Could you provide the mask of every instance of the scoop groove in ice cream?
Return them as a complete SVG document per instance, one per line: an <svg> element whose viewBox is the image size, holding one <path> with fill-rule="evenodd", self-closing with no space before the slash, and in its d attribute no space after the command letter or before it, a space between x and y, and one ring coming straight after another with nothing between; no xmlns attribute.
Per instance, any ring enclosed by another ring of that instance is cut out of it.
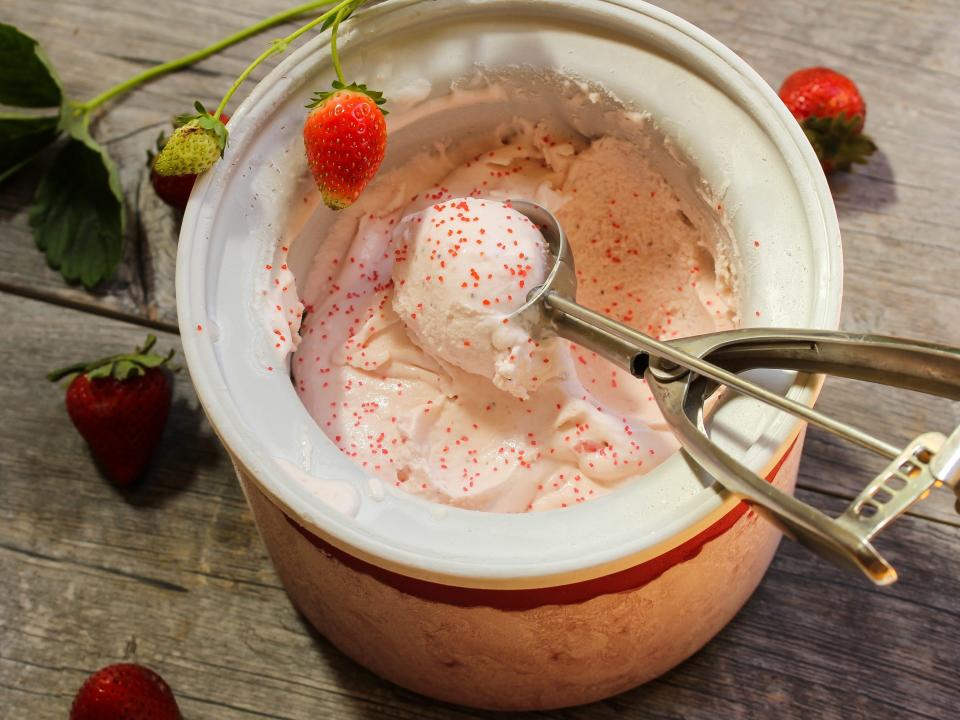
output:
<svg viewBox="0 0 960 720"><path fill-rule="evenodd" d="M487 150L459 159L455 148L425 156L380 177L336 223L319 250L302 295L309 311L292 365L296 389L320 427L342 451L370 473L401 489L433 501L486 511L517 512L568 507L603 494L657 466L678 447L644 383L565 339L535 341L524 328L502 324L505 316L543 276L544 260L526 262L543 248L539 233L509 212L509 198L534 200L554 212L564 227L576 258L579 302L662 339L732 327L736 318L726 252L691 203L674 191L637 145L611 136L586 141L559 137L545 125L516 120L491 139Z"/></svg>

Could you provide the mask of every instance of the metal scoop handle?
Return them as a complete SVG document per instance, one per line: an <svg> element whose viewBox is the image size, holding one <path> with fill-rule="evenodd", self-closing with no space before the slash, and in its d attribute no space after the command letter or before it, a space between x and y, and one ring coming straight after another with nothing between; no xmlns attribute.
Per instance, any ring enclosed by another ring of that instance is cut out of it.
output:
<svg viewBox="0 0 960 720"><path fill-rule="evenodd" d="M860 570L877 585L888 585L897 579L896 571L871 544L871 539L937 486L948 483L957 491L960 463L954 461L942 478L934 471L935 459L956 456L960 443L960 429L948 439L939 433L924 433L913 440L874 478L839 517L834 518L780 490L737 461L710 440L704 426L703 403L716 387L707 379L689 374L685 380L661 385L654 380L648 381L660 408L682 445L682 452L718 480L725 489L747 500L786 534L835 564Z"/></svg>
<svg viewBox="0 0 960 720"><path fill-rule="evenodd" d="M869 541L936 486L949 485L960 495L960 427L948 439L939 433L924 433L902 450L738 377L733 373L762 367L830 374L885 384L960 400L960 351L945 346L886 337L825 331L782 329L740 329L664 342L650 338L549 291L543 298L543 307L558 334L598 353L637 376L644 376L665 418L680 440L684 453L718 480L728 490L748 500L787 534L836 564L857 569L881 586L896 581L897 573ZM709 439L704 423L703 406L720 383L794 414L888 458L891 462L858 496L841 516L835 519L781 491L728 455Z"/></svg>
<svg viewBox="0 0 960 720"><path fill-rule="evenodd" d="M739 377L736 373L750 368L778 368L839 375L960 399L960 350L900 339L832 332L749 328L663 342L575 303L577 283L574 259L562 227L549 211L533 202L514 200L514 208L540 227L554 261L543 283L532 291L517 314L532 313L532 326L543 334L555 333L594 351L638 377L644 377L663 414L680 441L685 454L715 477L725 489L749 501L789 535L836 563L858 568L879 585L894 582L897 573L870 544L871 538L939 485L949 485L960 495L960 427L948 439L939 433L923 433L902 449ZM889 463L836 520L774 487L719 448L709 439L704 422L704 403L721 384L787 412L887 458Z"/></svg>
<svg viewBox="0 0 960 720"><path fill-rule="evenodd" d="M888 584L896 580L896 570L872 547L871 539L937 486L948 485L960 496L960 427L948 439L938 432L925 432L906 445L851 503L843 514L834 519L772 486L712 443L705 433L702 402L717 388L712 382L689 374L678 383L675 374L658 370L654 361L646 375L655 399L689 455L721 481L727 489L746 498L796 540L840 565L856 567L877 584ZM728 369L777 368L826 373L960 399L960 351L940 345L884 337L835 332L776 329L743 329L675 341L686 350Z"/></svg>
<svg viewBox="0 0 960 720"><path fill-rule="evenodd" d="M857 429L823 415L804 405L788 399L740 378L734 373L718 367L688 353L678 347L655 339L580 305L575 301L577 285L574 257L565 234L556 217L545 208L530 201L514 200L512 206L541 229L554 261L542 284L531 292L525 303L515 314L538 313L535 324L543 331L542 322L546 318L557 333L595 351L638 377L642 376L652 356L697 373L761 401L770 404L888 458L896 457L900 450Z"/></svg>
<svg viewBox="0 0 960 720"><path fill-rule="evenodd" d="M832 331L777 328L742 328L670 341L671 346L681 347L689 354L705 359L732 372L740 372L754 368L773 367L825 374L878 383L960 401L960 350L933 343L883 336Z"/></svg>
<svg viewBox="0 0 960 720"><path fill-rule="evenodd" d="M897 457L900 449L846 424L824 415L805 405L784 397L743 379L733 372L706 361L702 357L711 346L709 339L700 357L685 350L679 344L659 341L580 305L552 291L545 294L542 299L544 309L559 335L591 349L637 377L642 377L650 363L651 356L659 360L658 368L669 375L673 370L684 369L677 377L689 370L771 405L888 458ZM735 335L726 340L714 339L712 344L719 346L736 342ZM767 337L785 337L775 335L775 330Z"/></svg>

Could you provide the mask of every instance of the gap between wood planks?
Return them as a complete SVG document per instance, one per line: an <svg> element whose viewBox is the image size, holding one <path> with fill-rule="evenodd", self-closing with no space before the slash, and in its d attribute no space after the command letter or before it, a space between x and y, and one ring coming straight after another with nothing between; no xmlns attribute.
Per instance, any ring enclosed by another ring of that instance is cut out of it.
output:
<svg viewBox="0 0 960 720"><path fill-rule="evenodd" d="M960 520L952 522L946 519L922 512L922 504L918 504L908 510L906 514L915 518L947 527L960 527ZM816 493L825 496L848 502L852 500L854 495L826 489L821 486L813 485L804 483L798 480L796 488ZM867 485L868 479L864 479L864 487Z"/></svg>
<svg viewBox="0 0 960 720"><path fill-rule="evenodd" d="M99 305L95 301L85 302L60 296L52 293L12 284L0 280L0 292L23 298L90 314L147 328L179 335L179 328L177 324L148 318Z"/></svg>

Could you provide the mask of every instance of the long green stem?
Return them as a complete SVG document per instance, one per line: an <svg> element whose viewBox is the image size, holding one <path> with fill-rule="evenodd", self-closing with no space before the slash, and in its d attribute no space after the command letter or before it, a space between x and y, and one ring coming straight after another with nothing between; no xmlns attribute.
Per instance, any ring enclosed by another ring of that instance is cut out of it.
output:
<svg viewBox="0 0 960 720"><path fill-rule="evenodd" d="M75 106L79 112L87 113L116 96L164 74L186 67L217 53L222 50L272 27L324 6L331 4L337 0L313 0L272 16L233 34L203 49L153 67L109 89L84 103Z"/></svg>
<svg viewBox="0 0 960 720"><path fill-rule="evenodd" d="M340 61L337 42L340 23L349 10L349 7L345 6L338 11L331 28L331 38L330 42L332 63L339 82L344 85L346 84Z"/></svg>
<svg viewBox="0 0 960 720"><path fill-rule="evenodd" d="M232 96L258 65L271 56L285 51L288 45L317 26L322 24L332 17L338 16L342 9L356 0L341 0L334 7L298 29L283 39L275 41L250 64L233 83L221 101L213 116L219 117L225 109Z"/></svg>

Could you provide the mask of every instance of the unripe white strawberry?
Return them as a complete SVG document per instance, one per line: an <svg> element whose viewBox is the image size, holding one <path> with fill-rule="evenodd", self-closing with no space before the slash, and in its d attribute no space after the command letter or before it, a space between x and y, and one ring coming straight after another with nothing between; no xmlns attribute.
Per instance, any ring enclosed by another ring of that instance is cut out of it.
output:
<svg viewBox="0 0 960 720"><path fill-rule="evenodd" d="M194 116L183 116L179 118L180 126L176 129L160 151L152 168L161 176L199 175L209 169L222 157L226 144L228 134L225 125L218 119L206 112L201 104L197 102L196 106L201 114Z"/></svg>

